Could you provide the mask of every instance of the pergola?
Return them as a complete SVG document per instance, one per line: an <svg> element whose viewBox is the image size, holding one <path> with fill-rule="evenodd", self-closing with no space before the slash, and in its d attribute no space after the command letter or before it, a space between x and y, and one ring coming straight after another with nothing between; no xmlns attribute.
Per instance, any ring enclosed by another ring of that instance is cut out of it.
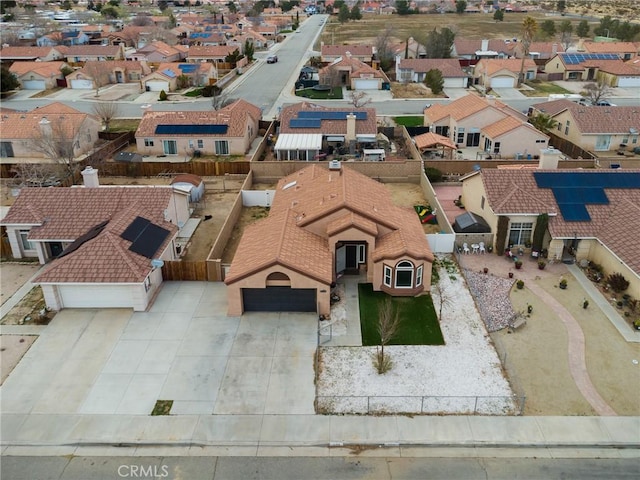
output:
<svg viewBox="0 0 640 480"><path fill-rule="evenodd" d="M428 132L414 137L414 143L423 156L426 153L436 153L440 152L439 156L451 159L453 156L453 152L458 148L449 138L432 132Z"/></svg>

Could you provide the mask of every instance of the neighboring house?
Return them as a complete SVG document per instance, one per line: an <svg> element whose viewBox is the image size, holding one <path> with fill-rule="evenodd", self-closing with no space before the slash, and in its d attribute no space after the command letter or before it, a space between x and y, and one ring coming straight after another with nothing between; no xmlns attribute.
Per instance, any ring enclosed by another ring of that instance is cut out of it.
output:
<svg viewBox="0 0 640 480"><path fill-rule="evenodd" d="M425 47L417 42L413 37L409 37L408 40L399 44L393 48L393 52L396 56L400 56L401 58L414 59L422 58L426 57L426 51Z"/></svg>
<svg viewBox="0 0 640 480"><path fill-rule="evenodd" d="M201 63L162 63L158 65L157 70L145 76L141 79L143 87L146 91L162 91L169 92L189 87L209 85L217 79L217 69L215 65L207 62Z"/></svg>
<svg viewBox="0 0 640 480"><path fill-rule="evenodd" d="M64 45L68 46L75 45L81 45L88 44L90 40L90 37L82 31L78 30L73 30L71 31L58 31L38 38L36 42L37 46L45 46L49 47L59 45Z"/></svg>
<svg viewBox="0 0 640 480"><path fill-rule="evenodd" d="M60 47L54 47L10 46L6 46L0 50L0 61L3 63L10 63L16 61L40 61L45 62L66 59Z"/></svg>
<svg viewBox="0 0 640 480"><path fill-rule="evenodd" d="M2 223L6 228L14 258L36 257L42 264L49 263L31 281L41 286L47 307L56 310L67 308L132 308L137 311L146 311L162 281L161 261L177 260L175 240L179 226L189 219L188 193L168 186L98 186L97 171L88 167L82 172L85 177L85 187L23 188Z"/></svg>
<svg viewBox="0 0 640 480"><path fill-rule="evenodd" d="M108 44L113 45L123 44L126 48L134 48L138 49L143 47L152 41L154 33L155 27L151 26L138 26L128 25L120 31L110 32L107 37Z"/></svg>
<svg viewBox="0 0 640 480"><path fill-rule="evenodd" d="M447 137L460 147L472 148L477 147L480 151L492 156L498 155L505 157L532 154L547 146L548 137L526 123L527 117L503 103L491 97L483 98L473 94L469 94L454 101L447 105L436 104L424 110L424 125L430 128L430 131Z"/></svg>
<svg viewBox="0 0 640 480"><path fill-rule="evenodd" d="M414 82L423 83L427 72L433 69L441 71L444 81L444 88L467 88L467 74L461 69L458 59L402 59L399 55L396 58L396 80L402 83Z"/></svg>
<svg viewBox="0 0 640 480"><path fill-rule="evenodd" d="M121 45L89 45L65 47L65 55L68 62L75 63L81 63L90 61L125 60L124 49L124 45L120 44Z"/></svg>
<svg viewBox="0 0 640 480"><path fill-rule="evenodd" d="M222 45L218 46L201 46L193 45L189 47L187 59L188 62L207 62L218 63L225 62L225 58L229 55L233 54L236 51L242 52L242 48L235 46Z"/></svg>
<svg viewBox="0 0 640 480"><path fill-rule="evenodd" d="M622 60L626 61L640 54L640 46L632 42L598 42L584 41L581 46L585 53L598 54L615 54Z"/></svg>
<svg viewBox="0 0 640 480"><path fill-rule="evenodd" d="M136 61L114 60L115 61L93 62L86 62L84 67L71 73L66 77L68 87L74 89L91 89L95 88L95 77L98 76L100 85L123 83L139 83L143 77L151 73L150 67L143 61Z"/></svg>
<svg viewBox="0 0 640 480"><path fill-rule="evenodd" d="M544 70L550 81L565 80L590 81L596 81L599 67L602 61L620 61L617 55L612 53L606 54L584 53L560 53L545 63Z"/></svg>
<svg viewBox="0 0 640 480"><path fill-rule="evenodd" d="M164 63L179 62L185 59L186 55L185 51L177 46L171 46L161 41L154 41L138 49L131 57L131 59L140 61L144 60L150 63Z"/></svg>
<svg viewBox="0 0 640 480"><path fill-rule="evenodd" d="M501 252L510 245L524 247L532 242L538 215L548 213L548 228L544 235L543 249L548 250L548 258L572 262L586 259L602 266L605 274L620 273L630 282L629 292L640 292L640 235L640 170L622 169L618 170L546 169L542 170L520 169L482 169L463 178L462 197L466 210L484 218L491 227L495 240L498 227L498 219L505 216L508 220L505 245L493 245L497 252ZM541 165L544 169L548 157L560 156L560 152L551 149L541 152Z"/></svg>
<svg viewBox="0 0 640 480"><path fill-rule="evenodd" d="M522 63L522 59L480 59L474 68L473 75L475 84L483 85L487 90L494 88L513 88L517 86ZM535 80L537 72L537 67L535 63L532 59L524 59L524 80Z"/></svg>
<svg viewBox="0 0 640 480"><path fill-rule="evenodd" d="M342 152L356 154L362 149L376 144L377 134L377 125L375 109L346 107L342 108L330 108L306 102L301 102L283 108L280 117L280 132L276 140L275 151L278 160L295 160L310 161L318 158L321 153Z"/></svg>
<svg viewBox="0 0 640 480"><path fill-rule="evenodd" d="M283 178L278 182L268 217L249 226L245 229L226 278L229 315L236 316L248 311L303 311L330 315L331 286L344 275L359 275L366 272L366 281L373 284L373 289L395 296L415 296L429 290L433 257L418 217L412 209L395 206L386 186L337 162L328 171L324 165L316 164Z"/></svg>
<svg viewBox="0 0 640 480"><path fill-rule="evenodd" d="M635 106L617 106L613 107L583 106L567 100L557 100L550 102L545 102L532 105L532 109L549 115L558 122L556 129L552 132L557 136L567 140L590 152L609 152L619 149L621 145L632 148L639 146L638 136L640 128L639 108Z"/></svg>
<svg viewBox="0 0 640 480"><path fill-rule="evenodd" d="M353 90L381 90L385 84L390 84L389 80L385 73L381 70L375 69L369 65L355 58L351 57L347 54L344 58L340 57L319 71L320 84L335 86L346 86Z"/></svg>
<svg viewBox="0 0 640 480"><path fill-rule="evenodd" d="M480 40L461 38L456 38L452 47L452 56L465 61L465 65L475 65L478 60L485 58L508 58L511 50L511 42L496 39L488 40L489 39Z"/></svg>
<svg viewBox="0 0 640 480"><path fill-rule="evenodd" d="M613 87L630 88L636 88L640 87L640 69L634 66L631 60L626 62L619 60L612 60L610 61L601 61L598 66L598 71L597 78L607 84Z"/></svg>
<svg viewBox="0 0 640 480"><path fill-rule="evenodd" d="M556 42L531 42L529 49L529 58L536 60L548 60L557 54L565 51L564 47L560 44ZM511 51L510 55L521 59L524 54L524 47L522 42L514 42L508 45Z"/></svg>
<svg viewBox="0 0 640 480"><path fill-rule="evenodd" d="M69 68L65 62L58 61L46 62L27 62L17 61L12 64L9 71L14 74L20 83L21 88L28 90L47 90L57 87L57 81L65 78L61 70L66 67Z"/></svg>
<svg viewBox="0 0 640 480"><path fill-rule="evenodd" d="M91 150L98 139L98 132L101 125L100 120L92 115L86 114L60 103L56 102L27 112L3 113L0 117L0 131L2 135L0 142L0 158L46 159L53 161L36 144L42 144L45 138L60 144L66 148L73 148L74 159Z"/></svg>
<svg viewBox="0 0 640 480"><path fill-rule="evenodd" d="M324 63L331 63L341 58L350 57L371 65L373 60L373 46L369 45L358 45L355 44L351 45L321 45L321 61Z"/></svg>
<svg viewBox="0 0 640 480"><path fill-rule="evenodd" d="M145 112L135 135L138 152L142 154L159 155L194 155L196 151L203 155L245 155L249 150L252 142L258 134L261 109L243 100L239 100L217 111Z"/></svg>

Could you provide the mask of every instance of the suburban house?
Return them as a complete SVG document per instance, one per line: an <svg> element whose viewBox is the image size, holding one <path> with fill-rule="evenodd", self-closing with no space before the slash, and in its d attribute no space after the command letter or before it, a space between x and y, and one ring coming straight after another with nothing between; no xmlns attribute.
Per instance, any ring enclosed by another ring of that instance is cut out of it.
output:
<svg viewBox="0 0 640 480"><path fill-rule="evenodd" d="M0 61L3 63L10 63L16 61L38 61L45 62L59 60L64 60L65 56L61 49L57 47L52 47L46 46L42 47L26 46L5 46L0 51Z"/></svg>
<svg viewBox="0 0 640 480"><path fill-rule="evenodd" d="M425 58L426 56L426 51L425 47L417 42L413 37L409 37L406 41L394 46L393 52L396 56L400 56L402 58L412 59Z"/></svg>
<svg viewBox="0 0 640 480"><path fill-rule="evenodd" d="M565 51L564 47L560 44L556 42L531 42L529 46L529 53L528 58L535 60L548 60L557 54ZM509 50L511 51L510 55L521 59L524 54L524 47L522 42L513 42L508 45Z"/></svg>
<svg viewBox="0 0 640 480"><path fill-rule="evenodd" d="M95 62L86 62L83 68L74 71L66 77L68 87L74 89L91 89L95 88L95 81L97 76L99 85L122 83L136 83L140 84L142 77L151 73L150 67L143 61L111 60L113 61Z"/></svg>
<svg viewBox="0 0 640 480"><path fill-rule="evenodd" d="M575 144L585 150L595 153L631 149L640 145L638 138L640 127L640 107L634 106L617 106L613 107L591 106L583 106L567 100L557 100L532 105L533 112L541 112L549 115L558 122L554 134Z"/></svg>
<svg viewBox="0 0 640 480"><path fill-rule="evenodd" d="M189 47L188 55L185 59L189 62L211 62L216 63L225 62L225 58L229 55L233 54L237 49L241 53L243 49L236 46L223 45L217 46L200 46L194 45Z"/></svg>
<svg viewBox="0 0 640 480"><path fill-rule="evenodd" d="M433 69L441 71L444 81L444 88L467 88L467 74L461 69L458 59L427 59L423 58L403 59L399 56L396 56L396 64L395 69L397 81L403 83L414 82L423 83L427 72Z"/></svg>
<svg viewBox="0 0 640 480"><path fill-rule="evenodd" d="M233 103L217 111L194 111L164 112L146 111L135 134L138 153L150 155L186 155L190 157L196 155L245 155L249 150L252 142L258 134L261 109L243 100L238 100Z"/></svg>
<svg viewBox="0 0 640 480"><path fill-rule="evenodd" d="M415 296L429 290L433 257L418 216L413 209L405 209L394 205L389 192L384 185L339 163L334 161L328 168L319 164L312 165L281 179L278 183L268 217L248 226L245 230L225 280L228 294L228 315L236 316L248 311L303 311L330 315L331 286L344 275L366 273L367 282L373 283L373 289L397 296Z"/></svg>
<svg viewBox="0 0 640 480"><path fill-rule="evenodd" d="M36 42L37 46L49 46L64 45L68 46L75 45L84 45L89 43L90 37L84 32L80 30L70 30L66 31L58 31L38 38Z"/></svg>
<svg viewBox="0 0 640 480"><path fill-rule="evenodd" d="M548 225L542 246L548 253L548 258L571 262L587 259L603 266L606 275L619 271L630 283L629 291L640 291L640 238L637 234L640 229L640 170L609 170L553 169L561 152L549 149L541 152L540 169L483 169L463 177L462 200L467 211L484 218L490 226L495 238L499 238L500 218L506 218L505 244L494 244L496 251L501 252L510 246L526 247L532 242L538 215L548 214Z"/></svg>
<svg viewBox="0 0 640 480"><path fill-rule="evenodd" d="M482 98L474 94L470 94L455 100L448 105L436 104L424 110L424 125L429 127L430 131L449 138L461 148L477 148L480 155L508 157L519 157L518 153L525 158L530 154L534 153L547 146L549 137L526 123L527 117L505 104L491 97Z"/></svg>
<svg viewBox="0 0 640 480"><path fill-rule="evenodd" d="M73 149L73 156L76 158L92 149L97 139L101 124L99 119L91 115L79 111L57 102L27 112L3 113L0 117L0 129L2 136L0 143L0 158L46 159L53 161L51 157L56 155L59 151Z"/></svg>
<svg viewBox="0 0 640 480"><path fill-rule="evenodd" d="M324 63L331 63L339 59L349 56L367 64L371 65L373 58L373 45L327 45L323 44L321 47L321 61Z"/></svg>
<svg viewBox="0 0 640 480"><path fill-rule="evenodd" d="M619 60L614 60L612 61L603 61L599 63L598 75L598 79L613 87L632 88L636 88L640 87L640 69L633 64L633 59L626 62Z"/></svg>
<svg viewBox="0 0 640 480"><path fill-rule="evenodd" d="M597 81L599 68L603 61L611 62L614 61L622 63L617 54L611 53L604 54L596 53L560 53L545 63L544 71L548 76L548 81L565 80L590 81Z"/></svg>
<svg viewBox="0 0 640 480"><path fill-rule="evenodd" d="M522 64L522 59L482 59L475 65L473 73L474 83L482 85L488 90L494 88L515 88L518 84L518 79ZM535 63L532 59L524 59L524 80L532 80L536 78L537 72L537 67Z"/></svg>
<svg viewBox="0 0 640 480"><path fill-rule="evenodd" d="M355 58L351 57L347 53L347 56L338 58L328 65L319 70L320 83L333 86L346 86L354 90L382 90L384 84L389 84L389 80L385 73L381 70L375 69L369 65Z"/></svg>
<svg viewBox="0 0 640 480"><path fill-rule="evenodd" d="M16 61L10 66L9 71L14 74L19 82L22 89L29 90L46 90L54 88L58 85L58 80L64 79L63 68L69 68L65 62L59 61L46 62Z"/></svg>
<svg viewBox="0 0 640 480"><path fill-rule="evenodd" d="M149 43L153 38L155 27L127 25L122 30L118 31L110 32L107 37L108 44L113 45L123 44L124 46L138 49L143 47Z"/></svg>
<svg viewBox="0 0 640 480"><path fill-rule="evenodd" d="M207 62L200 63L162 63L158 65L156 70L141 78L143 88L147 91L163 91L168 92L189 87L209 85L217 79L217 69L214 64Z"/></svg>
<svg viewBox="0 0 640 480"><path fill-rule="evenodd" d="M452 47L452 56L459 59L464 60L464 65L475 65L478 60L485 58L508 58L511 54L511 42L507 42L499 39L485 39L483 40L469 39L459 37L454 39L454 43Z"/></svg>
<svg viewBox="0 0 640 480"><path fill-rule="evenodd" d="M120 45L89 45L64 47L65 56L68 62L73 63L81 63L91 61L125 60L124 47L121 43Z"/></svg>
<svg viewBox="0 0 640 480"><path fill-rule="evenodd" d="M622 60L628 60L640 54L640 46L633 42L600 42L584 41L580 46L585 53L598 54L615 54Z"/></svg>
<svg viewBox="0 0 640 480"><path fill-rule="evenodd" d="M130 57L131 60L146 61L150 63L166 63L179 62L185 59L187 55L186 50L178 46L171 46L161 41L153 41L140 48L133 54Z"/></svg>
<svg viewBox="0 0 640 480"><path fill-rule="evenodd" d="M87 167L82 173L85 178L85 186L49 188L27 187L22 189L2 223L6 228L14 258L36 257L45 266L32 281L41 286L47 307L56 310L67 308L132 308L137 311L146 310L162 281L162 262L178 258L174 241L180 228L189 218L188 193L168 186L99 186L97 170Z"/></svg>
<svg viewBox="0 0 640 480"><path fill-rule="evenodd" d="M331 153L346 153L356 155L361 148L376 145L377 137L377 123L375 109L369 108L330 108L306 102L302 102L282 108L280 118L280 130L274 149L278 160L295 160L310 161L315 159L324 158Z"/></svg>

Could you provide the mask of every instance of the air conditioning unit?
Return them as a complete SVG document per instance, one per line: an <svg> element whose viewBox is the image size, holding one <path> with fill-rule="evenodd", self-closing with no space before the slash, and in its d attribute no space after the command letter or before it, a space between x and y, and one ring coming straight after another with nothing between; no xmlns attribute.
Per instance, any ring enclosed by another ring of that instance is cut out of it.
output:
<svg viewBox="0 0 640 480"><path fill-rule="evenodd" d="M339 160L331 160L329 163L329 169L332 170L340 170L341 168L341 164Z"/></svg>

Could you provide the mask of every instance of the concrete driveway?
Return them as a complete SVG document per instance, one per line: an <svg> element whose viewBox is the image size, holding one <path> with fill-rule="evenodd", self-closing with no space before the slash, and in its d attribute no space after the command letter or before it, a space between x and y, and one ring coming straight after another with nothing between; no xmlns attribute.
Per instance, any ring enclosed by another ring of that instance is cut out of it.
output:
<svg viewBox="0 0 640 480"><path fill-rule="evenodd" d="M493 91L498 95L500 100L526 98L526 96L521 93L518 89L514 88L494 88Z"/></svg>
<svg viewBox="0 0 640 480"><path fill-rule="evenodd" d="M171 414L313 414L315 397L313 357L316 346L316 316L310 314L262 313L248 314L240 318L226 316L226 293L224 284L197 282L166 282L149 312L135 312L123 309L97 310L62 310L42 333L1 387L3 413L30 414L110 414L149 415L157 400L174 400Z"/></svg>

